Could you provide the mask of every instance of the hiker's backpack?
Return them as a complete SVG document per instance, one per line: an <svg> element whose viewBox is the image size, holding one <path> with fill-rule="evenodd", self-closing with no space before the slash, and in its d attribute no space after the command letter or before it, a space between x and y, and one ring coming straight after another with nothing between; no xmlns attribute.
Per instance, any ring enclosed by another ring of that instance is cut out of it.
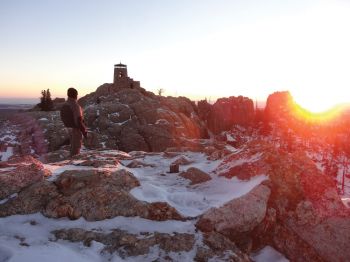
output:
<svg viewBox="0 0 350 262"><path fill-rule="evenodd" d="M65 103L61 108L60 113L61 119L65 126L68 127L72 128L76 127L74 120L73 110L72 110L71 106L67 103Z"/></svg>

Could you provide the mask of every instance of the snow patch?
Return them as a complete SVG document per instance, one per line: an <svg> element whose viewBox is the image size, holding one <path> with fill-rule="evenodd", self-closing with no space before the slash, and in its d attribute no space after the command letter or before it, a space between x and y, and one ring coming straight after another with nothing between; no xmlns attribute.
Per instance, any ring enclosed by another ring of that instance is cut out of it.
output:
<svg viewBox="0 0 350 262"><path fill-rule="evenodd" d="M280 253L273 248L269 246L266 246L258 252L252 255L251 258L256 262L287 262L290 261L286 258Z"/></svg>
<svg viewBox="0 0 350 262"><path fill-rule="evenodd" d="M113 113L109 114L109 116L114 116L119 117L120 115L120 113L118 112Z"/></svg>
<svg viewBox="0 0 350 262"><path fill-rule="evenodd" d="M8 160L13 154L13 147L7 147L5 152L0 152L0 157L1 161L8 161Z"/></svg>
<svg viewBox="0 0 350 262"><path fill-rule="evenodd" d="M158 125L167 125L170 123L165 119L158 119L155 124Z"/></svg>
<svg viewBox="0 0 350 262"><path fill-rule="evenodd" d="M170 164L180 156L168 159L157 155L151 156L147 155L141 161L147 164L150 164L156 167L147 167L140 169L129 169L140 181L141 186L133 189L130 192L133 196L142 201L151 202L163 201L168 203L185 216L195 217L203 213L213 207L219 207L231 200L239 197L247 193L260 183L268 178L264 175L257 176L248 181L242 181L236 178L230 179L217 176L211 173L219 165L221 161L208 161L205 154L199 153L193 153L187 152L181 154L194 163L184 166L180 166L180 172L186 170L191 167L195 167L211 175L212 180L193 186L189 186L189 181L181 177L177 174L172 174L168 173Z"/></svg>
<svg viewBox="0 0 350 262"><path fill-rule="evenodd" d="M6 134L0 138L0 140L1 142L8 141L12 142L16 140L17 139L15 135L10 134Z"/></svg>
<svg viewBox="0 0 350 262"><path fill-rule="evenodd" d="M236 142L236 140L231 134L227 133L226 134L226 140L229 142Z"/></svg>
<svg viewBox="0 0 350 262"><path fill-rule="evenodd" d="M131 120L131 115L130 118L122 122L114 123L120 126L124 125L126 123Z"/></svg>
<svg viewBox="0 0 350 262"><path fill-rule="evenodd" d="M15 193L13 194L8 197L4 199L0 200L0 205L4 204L11 199L17 197L18 195L19 194Z"/></svg>

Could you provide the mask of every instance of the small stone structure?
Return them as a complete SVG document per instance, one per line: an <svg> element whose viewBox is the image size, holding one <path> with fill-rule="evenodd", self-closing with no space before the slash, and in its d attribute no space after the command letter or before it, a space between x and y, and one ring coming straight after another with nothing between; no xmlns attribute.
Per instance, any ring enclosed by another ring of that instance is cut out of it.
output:
<svg viewBox="0 0 350 262"><path fill-rule="evenodd" d="M127 68L128 67L124 64L120 63L114 65L114 80L113 84L115 88L119 89L124 88L136 88L134 89L140 88L140 82L138 81L134 81L132 78L128 77Z"/></svg>

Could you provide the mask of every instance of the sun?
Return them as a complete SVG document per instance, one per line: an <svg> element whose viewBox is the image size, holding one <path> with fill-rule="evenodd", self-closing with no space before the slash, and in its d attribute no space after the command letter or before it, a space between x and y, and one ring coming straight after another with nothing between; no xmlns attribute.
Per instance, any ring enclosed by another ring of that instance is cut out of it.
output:
<svg viewBox="0 0 350 262"><path fill-rule="evenodd" d="M328 93L320 92L314 91L316 92L301 92L293 94L293 98L296 104L297 104L303 108L311 113L316 114L323 114L333 110L341 104L342 104L342 97L335 96L333 93Z"/></svg>
<svg viewBox="0 0 350 262"><path fill-rule="evenodd" d="M335 106L325 107L320 106L319 108L317 104L315 104L315 107L313 107L313 111L309 109L304 107L296 102L294 104L293 110L296 117L305 120L309 122L318 123L328 123L337 119L342 113L344 109L344 105L340 104ZM327 108L329 109L324 109Z"/></svg>
<svg viewBox="0 0 350 262"><path fill-rule="evenodd" d="M305 109L314 114L320 114L325 113L332 109L336 106L336 104L326 103L319 101L315 100L311 101L295 100L296 103Z"/></svg>
<svg viewBox="0 0 350 262"><path fill-rule="evenodd" d="M341 103L341 99L335 96L331 93L327 96L321 92L317 92L311 93L304 92L304 93L295 94L297 95L292 94L293 98L293 105L295 116L304 120L313 122L322 123L327 123L337 119L348 105L344 103Z"/></svg>

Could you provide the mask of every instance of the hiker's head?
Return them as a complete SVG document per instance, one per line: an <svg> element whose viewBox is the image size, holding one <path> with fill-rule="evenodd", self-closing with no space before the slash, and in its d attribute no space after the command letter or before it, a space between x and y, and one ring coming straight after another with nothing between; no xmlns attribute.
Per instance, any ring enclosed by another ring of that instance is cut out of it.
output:
<svg viewBox="0 0 350 262"><path fill-rule="evenodd" d="M70 98L77 99L78 95L78 91L74 88L73 89L72 87L68 89L67 92L67 96Z"/></svg>

